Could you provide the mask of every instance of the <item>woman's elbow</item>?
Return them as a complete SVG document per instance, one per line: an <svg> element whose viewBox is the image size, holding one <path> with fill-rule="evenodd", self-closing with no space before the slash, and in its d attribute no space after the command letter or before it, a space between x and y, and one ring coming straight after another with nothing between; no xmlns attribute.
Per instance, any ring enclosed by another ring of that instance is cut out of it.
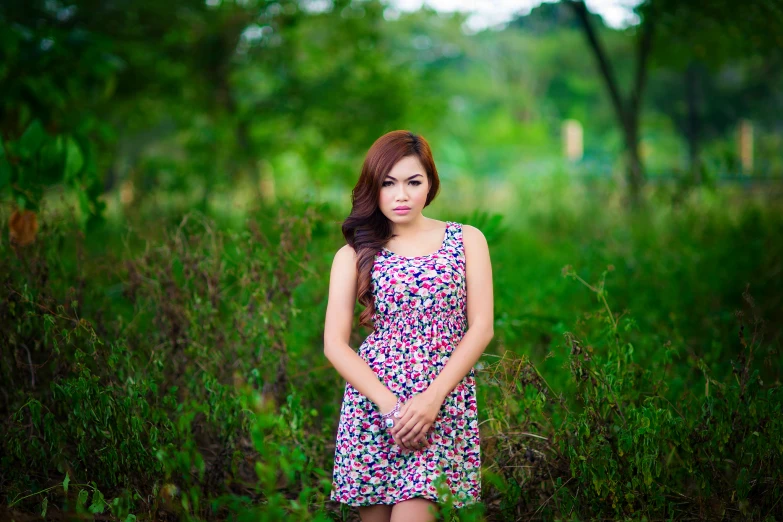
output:
<svg viewBox="0 0 783 522"><path fill-rule="evenodd" d="M344 343L339 340L335 339L331 337L324 337L324 354L326 358L331 360L332 355L339 350L339 346Z"/></svg>

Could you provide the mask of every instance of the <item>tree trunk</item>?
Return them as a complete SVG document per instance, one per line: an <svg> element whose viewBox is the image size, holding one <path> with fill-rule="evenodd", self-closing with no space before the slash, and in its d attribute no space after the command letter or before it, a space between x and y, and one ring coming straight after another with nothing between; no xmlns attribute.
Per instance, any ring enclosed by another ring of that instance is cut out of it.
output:
<svg viewBox="0 0 783 522"><path fill-rule="evenodd" d="M639 27L641 33L638 40L636 70L633 87L627 102L624 101L608 58L589 19L589 14L584 1L566 0L567 5L571 7L580 21L597 62L602 77L609 93L618 123L624 137L627 179L629 187L629 198L631 206L636 207L641 203L640 195L645 179L645 171L639 148L639 124L641 109L641 101L646 81L648 58L651 50L654 31L654 21L651 15L647 15Z"/></svg>
<svg viewBox="0 0 783 522"><path fill-rule="evenodd" d="M640 195L645 179L644 164L640 152L638 134L638 119L637 122L630 122L624 126L624 139L626 151L626 177L629 187L629 199L632 207L638 207L640 203Z"/></svg>

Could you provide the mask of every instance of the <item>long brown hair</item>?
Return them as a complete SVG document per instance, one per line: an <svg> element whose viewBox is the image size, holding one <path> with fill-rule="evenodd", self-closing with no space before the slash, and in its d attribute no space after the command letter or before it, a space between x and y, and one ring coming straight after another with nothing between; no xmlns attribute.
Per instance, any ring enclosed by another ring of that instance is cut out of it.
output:
<svg viewBox="0 0 783 522"><path fill-rule="evenodd" d="M360 176L352 192L352 211L342 224L342 232L347 242L356 251L358 280L357 296L358 302L366 307L359 316L359 324L373 328L371 319L375 310L371 276L374 258L383 246L393 237L391 222L378 208L379 194L384 179L398 161L407 156L416 156L425 169L430 186L425 205L427 207L439 192L439 178L429 145L422 136L403 130L396 130L383 135L375 141L368 151L363 164Z"/></svg>

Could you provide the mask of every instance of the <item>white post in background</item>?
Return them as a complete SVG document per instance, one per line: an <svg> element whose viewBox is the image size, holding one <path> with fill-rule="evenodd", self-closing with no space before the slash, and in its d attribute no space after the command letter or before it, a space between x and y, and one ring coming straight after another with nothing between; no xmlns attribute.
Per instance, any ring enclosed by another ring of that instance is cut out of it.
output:
<svg viewBox="0 0 783 522"><path fill-rule="evenodd" d="M738 136L738 151L743 175L744 174L749 175L753 168L753 125L749 120L743 119L739 121Z"/></svg>
<svg viewBox="0 0 783 522"><path fill-rule="evenodd" d="M262 199L267 203L273 203L276 199L276 190L273 168L270 162L264 159L265 160L259 160L257 164L259 173L259 191Z"/></svg>
<svg viewBox="0 0 783 522"><path fill-rule="evenodd" d="M119 194L121 203L125 206L129 206L133 202L134 198L134 183L130 180L125 180L120 184Z"/></svg>
<svg viewBox="0 0 783 522"><path fill-rule="evenodd" d="M571 119L563 121L562 128L562 137L564 154L569 161L576 161L581 159L583 155L583 131L582 126L579 121Z"/></svg>

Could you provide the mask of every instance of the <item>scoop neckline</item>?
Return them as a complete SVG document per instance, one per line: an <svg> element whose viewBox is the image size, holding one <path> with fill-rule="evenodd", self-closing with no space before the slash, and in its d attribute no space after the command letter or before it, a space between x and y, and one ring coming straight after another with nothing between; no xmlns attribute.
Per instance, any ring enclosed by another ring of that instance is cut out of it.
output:
<svg viewBox="0 0 783 522"><path fill-rule="evenodd" d="M452 224L452 221L447 221L443 239L440 248L436 251L432 253L420 256L404 256L393 252L385 247L382 247L382 251L383 250L392 256L397 257L404 259L420 259L434 256L438 254L446 248L446 244L448 237L450 228Z"/></svg>

